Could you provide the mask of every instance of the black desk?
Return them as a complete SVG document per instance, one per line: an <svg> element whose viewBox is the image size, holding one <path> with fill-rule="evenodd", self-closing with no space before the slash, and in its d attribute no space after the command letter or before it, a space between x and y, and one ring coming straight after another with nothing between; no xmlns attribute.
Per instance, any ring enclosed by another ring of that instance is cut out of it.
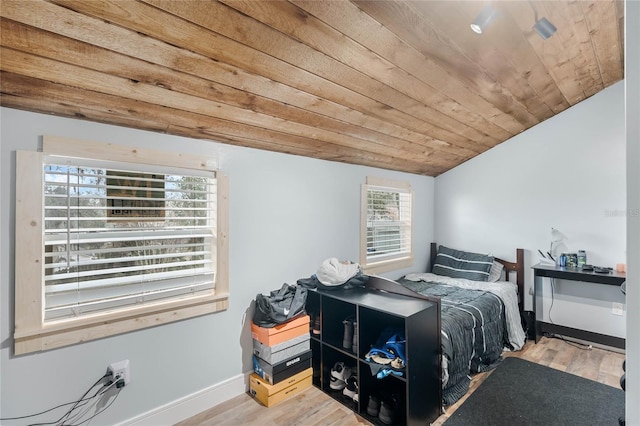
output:
<svg viewBox="0 0 640 426"><path fill-rule="evenodd" d="M594 283L606 285L619 286L626 281L626 274L613 271L608 274L602 274L589 271L583 271L578 268L569 268L543 265L539 264L532 267L534 270L534 311L536 315L536 336L535 341L537 343L544 332L568 336L601 344L622 349L625 349L625 339L621 338L553 324L538 320L542 317L542 280L543 277Z"/></svg>

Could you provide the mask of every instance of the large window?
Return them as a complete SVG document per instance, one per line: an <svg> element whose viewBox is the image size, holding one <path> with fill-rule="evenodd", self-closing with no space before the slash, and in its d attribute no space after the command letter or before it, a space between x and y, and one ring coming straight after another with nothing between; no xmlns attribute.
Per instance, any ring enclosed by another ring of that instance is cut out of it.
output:
<svg viewBox="0 0 640 426"><path fill-rule="evenodd" d="M413 264L411 229L412 215L412 191L409 183L367 177L367 183L362 186L361 252L360 262L367 273L377 273L409 266Z"/></svg>
<svg viewBox="0 0 640 426"><path fill-rule="evenodd" d="M224 309L227 305L226 260L226 181L220 174L206 166L209 162L186 156L147 150L142 152L112 145L103 145L45 137L43 153L18 152L16 243L16 353L46 349Z"/></svg>

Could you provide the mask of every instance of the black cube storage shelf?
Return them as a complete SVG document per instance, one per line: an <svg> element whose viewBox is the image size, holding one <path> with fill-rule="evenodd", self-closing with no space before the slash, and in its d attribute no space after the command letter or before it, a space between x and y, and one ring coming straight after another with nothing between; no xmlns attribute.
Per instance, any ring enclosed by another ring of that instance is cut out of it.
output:
<svg viewBox="0 0 640 426"><path fill-rule="evenodd" d="M317 290L309 291L307 299L307 313L314 318L320 315L320 334L311 333L311 345L313 353L314 385L349 408L375 424L383 424L380 420L367 414L367 406L370 395L380 396L386 393L397 393L404 404L398 424L423 425L431 423L440 415L441 405L439 350L440 336L437 303L363 288L356 289L325 291ZM404 376L390 375L382 379L376 379L364 357L385 328L391 326L405 330L407 363ZM358 378L359 398L358 403L329 387L332 368L337 361L356 369ZM355 318L357 323L357 352L343 348L344 320L349 317Z"/></svg>

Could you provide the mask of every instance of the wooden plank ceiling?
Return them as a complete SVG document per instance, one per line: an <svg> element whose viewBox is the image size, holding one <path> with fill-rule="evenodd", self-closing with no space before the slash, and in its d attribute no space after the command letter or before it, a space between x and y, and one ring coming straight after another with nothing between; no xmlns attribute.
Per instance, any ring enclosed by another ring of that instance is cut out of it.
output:
<svg viewBox="0 0 640 426"><path fill-rule="evenodd" d="M491 4L499 14L481 36L468 28L485 4L479 1L333 1L299 0L282 1L128 0L1 0L1 104L7 107L48 113L317 158L436 176L570 107L623 78L623 1L498 1ZM545 41L531 28L543 16L559 29Z"/></svg>

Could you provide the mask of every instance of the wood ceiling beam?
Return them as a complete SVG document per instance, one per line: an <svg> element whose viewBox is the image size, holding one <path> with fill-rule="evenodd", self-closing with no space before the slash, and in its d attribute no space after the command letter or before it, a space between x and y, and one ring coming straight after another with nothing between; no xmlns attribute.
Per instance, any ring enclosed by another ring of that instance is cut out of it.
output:
<svg viewBox="0 0 640 426"><path fill-rule="evenodd" d="M305 49L312 49L323 54L337 62L369 77L426 106L430 106L436 111L459 122L451 124L453 128L467 127L475 129L478 133L464 133L470 138L489 147L493 146L499 141L493 135L496 130L495 125L476 112L477 108L473 109L467 106L469 98L477 98L468 91L466 97L460 101L443 93L438 84L439 77L430 78L430 70L412 68L422 79L409 72L396 62L392 62L354 40L347 34L341 32L295 5L284 1L274 2L263 2L232 0L220 0L220 2L276 30L290 38L289 43L297 41L305 44ZM334 2L329 9L321 4L316 5L324 10L339 9L338 13L348 11L340 7L352 4L348 2ZM428 63L422 55L412 62L422 65ZM166 0L144 0L152 4L166 4ZM440 121L439 116L434 116L429 122ZM341 13L347 20L351 17L347 14ZM483 107L489 107L486 102Z"/></svg>
<svg viewBox="0 0 640 426"><path fill-rule="evenodd" d="M2 105L219 141L231 144L421 174L438 175L622 79L624 58L623 1L615 0L496 2L499 18L479 37L467 27L484 5L478 2L445 2L344 0L331 2L304 0L256 2L245 0L137 0L2 0L0 20L3 86ZM552 38L543 41L531 27L543 15L559 28Z"/></svg>
<svg viewBox="0 0 640 426"><path fill-rule="evenodd" d="M312 135L319 145L325 142L361 149L382 155L387 155L408 160L427 160L429 153L425 151L421 154L408 152L391 146L382 145L376 142L353 138L325 130L252 111L195 96L173 91L168 93L167 89L150 84L106 74L3 47L0 51L3 60L1 66L4 71L53 81L69 86L79 87L89 91L103 93L130 99L149 102L171 108L200 114L266 129L276 129L295 136Z"/></svg>
<svg viewBox="0 0 640 426"><path fill-rule="evenodd" d="M480 35L470 30L469 25L480 12L483 5L479 3L460 3L450 4L436 3L425 5L420 3L417 7L422 16L434 23L440 32L446 33L451 42L459 48L463 55L475 64L479 72L486 74L491 81L499 81L510 94L513 101L511 105L515 117L527 128L552 116L554 108L561 110L569 106L555 85L549 74L522 33L503 10L501 2L493 4L498 14L491 26ZM442 20L450 18L450 24L459 31L448 31ZM526 113L518 109L523 108Z"/></svg>
<svg viewBox="0 0 640 426"><path fill-rule="evenodd" d="M229 13L229 8L216 2L169 2L160 4L171 11L165 13L153 7L135 3L128 6L125 13L109 1L100 7L96 2L80 2L56 0L58 4L104 19L143 33L177 46L188 45L191 50L216 60L231 64L251 73L259 74L358 110L364 113L401 125L414 131L446 142L453 145L473 147L470 138L462 134L469 131L477 136L477 131L463 126L457 128L454 120L410 99L335 61L327 62L326 55L319 55L311 49L300 52L296 49L301 43L291 44L288 38L276 38L280 33L254 34L243 26L256 21L236 13ZM228 37L228 31L234 31L237 37L251 36L254 43L267 41L265 48L278 49L268 54ZM274 56L291 55L290 61L302 61L301 66L313 68L313 73ZM289 41L284 47L277 43ZM268 27L261 26L261 31L267 31ZM428 116L438 124L427 121ZM161 28L157 22L166 23ZM228 12L218 11L221 7ZM173 14L179 14L183 20Z"/></svg>
<svg viewBox="0 0 640 426"><path fill-rule="evenodd" d="M365 151L327 143L320 143L316 141L242 124L135 100L123 100L121 97L87 90L2 71L0 83L1 96L0 101L3 106L45 113L54 110L61 115L129 127L148 129L155 131L200 139L210 139L236 145L306 156L333 161L345 162L346 157L355 163L388 169L397 169L397 162L403 162L412 173L427 175L434 175L444 170L443 166L431 166L422 162L403 160L384 155L376 155ZM177 133L174 129L181 129Z"/></svg>
<svg viewBox="0 0 640 426"><path fill-rule="evenodd" d="M467 87L467 82L453 77L449 72L437 64L429 57L420 52L393 32L349 1L334 1L331 8L323 7L323 3L312 0L288 0L310 14L311 14L386 60L406 71L439 92L480 115L484 119L475 127L500 140L507 139L522 129L521 125L512 117L502 111L495 105ZM446 107L455 108L454 104Z"/></svg>
<svg viewBox="0 0 640 426"><path fill-rule="evenodd" d="M350 98L357 94L375 102L381 107L370 112L374 114L383 113L378 117L389 119L404 110L406 124L413 123L424 133L453 144L465 145L471 140L481 144L490 137L407 95L316 50L311 48L264 24L218 2L149 0L148 3L198 26L183 30L201 34L200 39L215 36L217 50L213 51L204 41L199 48L200 53L219 59L255 73L263 72L275 66L286 64L286 70L270 77L278 81L285 74L288 79L306 81L321 79L327 89L320 94L328 98L333 91L328 84L338 86L351 92ZM150 19L141 31L152 31L157 38L175 37L171 34L159 34ZM280 2L265 2L270 7L276 7ZM174 21L170 16L161 19ZM184 42L173 39L174 44ZM145 15L153 12L145 10ZM199 43L189 42L192 46Z"/></svg>
<svg viewBox="0 0 640 426"><path fill-rule="evenodd" d="M619 59L623 57L622 53L623 43L619 38L620 34L616 26L604 26L599 24L602 22L618 22L618 15L615 2L592 1L581 2L587 24L591 37L595 53L601 72L604 86L607 87L623 78L624 68L623 62Z"/></svg>
<svg viewBox="0 0 640 426"><path fill-rule="evenodd" d="M4 30L2 44L6 47L79 66L84 66L96 71L187 94L272 116L361 139L363 146L372 141L418 155L431 154L435 150L447 152L459 158L469 158L477 153L461 148L426 143L423 145L414 143L350 124L259 96L247 96L246 92L187 74L177 72L160 66L61 36L31 28L3 18L0 23ZM50 47L45 50L38 48L42 45Z"/></svg>
<svg viewBox="0 0 640 426"><path fill-rule="evenodd" d="M129 56L198 76L250 93L297 106L304 109L348 122L415 143L436 146L448 146L448 143L408 129L402 126L391 123L387 118L381 119L367 115L348 106L341 105L286 85L192 52L108 23L101 20L94 19L48 3L41 3L35 0L27 3L13 0L3 1L2 15L20 23L48 31ZM48 19L38 19L38 13L47 15Z"/></svg>
<svg viewBox="0 0 640 426"><path fill-rule="evenodd" d="M497 81L489 69L473 61L480 55L476 51L479 42L477 34L471 32L468 21L459 17L460 12L454 8L453 2L354 1L362 10L387 27L415 49L449 72L465 86L471 88L482 97L511 118L508 122L502 121L501 126L513 134L517 134L539 121L524 105L515 98L513 91L513 84L507 87L504 81ZM473 44L474 49L464 49L462 41ZM473 6L471 2L464 4ZM498 115L495 120L501 120ZM451 31L451 27L458 30Z"/></svg>
<svg viewBox="0 0 640 426"><path fill-rule="evenodd" d="M556 105L554 111L559 112L581 100L585 99L584 91L574 76L575 69L569 61L564 59L566 54L562 41L563 36L557 32L550 38L546 40L542 39L532 28L538 18L546 17L551 20L544 5L540 2L534 3L524 2L520 3L506 3L502 6L525 34L528 42L534 50L535 54L545 66L547 72L551 77L552 83L562 94L565 100L562 105Z"/></svg>
<svg viewBox="0 0 640 426"><path fill-rule="evenodd" d="M558 62L563 64L569 71L566 77L569 80L575 80L583 93L578 92L569 100L572 105L591 96L604 88L602 79L595 55L588 26L585 20L581 4L577 2L558 2L557 4L543 3L538 6L548 19L559 29L554 36L558 36L555 41L559 41L561 58ZM568 86L564 81L558 84ZM553 68L554 64L548 64Z"/></svg>
<svg viewBox="0 0 640 426"><path fill-rule="evenodd" d="M469 149L476 154L487 148L479 147L475 150L472 142L456 135L448 135L452 137L449 142L433 138L425 133L419 133L407 127L408 122L405 115L402 120L393 120L395 111L383 105L384 119L372 115L367 116L351 108L356 106L346 102L346 107L320 98L321 90L315 95L306 93L228 65L170 45L107 23L102 20L95 20L49 3L41 3L36 1L25 3L18 1L7 0L3 5L3 15L13 20L107 48L114 49L132 56L161 63L166 66L207 75L207 78L219 78L229 85L231 80L239 84L240 89L250 91L256 87L260 88L259 92L266 96L284 99L317 110L321 110L323 114L344 119L354 118L362 125L405 138L412 142L439 149L454 145L463 149ZM370 113L372 105L359 105L359 109ZM342 110L338 112L331 111L324 107L337 107ZM37 19L38 13L47 15L49 19ZM210 69L221 69L213 77ZM426 130L418 127L419 132ZM394 122L403 124L404 128Z"/></svg>

